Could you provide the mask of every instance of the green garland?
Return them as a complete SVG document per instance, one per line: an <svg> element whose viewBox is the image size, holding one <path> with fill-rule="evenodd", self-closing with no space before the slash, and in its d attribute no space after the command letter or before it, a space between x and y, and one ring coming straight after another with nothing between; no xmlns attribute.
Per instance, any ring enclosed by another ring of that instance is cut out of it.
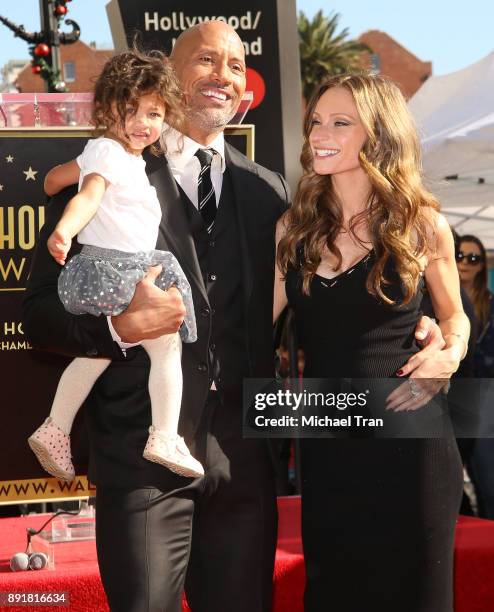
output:
<svg viewBox="0 0 494 612"><path fill-rule="evenodd" d="M29 52L32 58L31 64L33 72L40 75L45 81L50 89L62 93L68 92L69 90L64 82L61 78L60 70L54 70L50 64L46 60L44 56L36 55L35 50L38 45L32 44L29 48ZM57 19L57 28L58 30L63 23L68 11L66 5L70 0L55 0L54 5L54 15ZM59 6L66 10L60 11ZM34 68L39 66L39 71Z"/></svg>

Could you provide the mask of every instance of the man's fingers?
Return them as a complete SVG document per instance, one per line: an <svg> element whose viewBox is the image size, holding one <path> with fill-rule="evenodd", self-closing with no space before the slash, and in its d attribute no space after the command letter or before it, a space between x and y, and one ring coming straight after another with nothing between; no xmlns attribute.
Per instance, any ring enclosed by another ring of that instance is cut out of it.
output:
<svg viewBox="0 0 494 612"><path fill-rule="evenodd" d="M439 327L437 325L437 329L432 329L428 334L426 339L422 342L426 344L427 348L431 348L437 350L442 350L445 346L445 341L443 337Z"/></svg>
<svg viewBox="0 0 494 612"><path fill-rule="evenodd" d="M415 329L415 338L424 340L428 334L434 322L429 317L424 315L419 320Z"/></svg>
<svg viewBox="0 0 494 612"><path fill-rule="evenodd" d="M173 285L168 290L167 289L168 293L173 294L182 299L181 293L175 285Z"/></svg>
<svg viewBox="0 0 494 612"><path fill-rule="evenodd" d="M162 265L156 265L158 266L153 266L149 268L146 274L143 279L148 281L154 284L159 275L161 274L162 270Z"/></svg>
<svg viewBox="0 0 494 612"><path fill-rule="evenodd" d="M438 349L442 349L445 344L440 328L434 320L424 315L417 324L415 331L415 339L423 346L432 347Z"/></svg>

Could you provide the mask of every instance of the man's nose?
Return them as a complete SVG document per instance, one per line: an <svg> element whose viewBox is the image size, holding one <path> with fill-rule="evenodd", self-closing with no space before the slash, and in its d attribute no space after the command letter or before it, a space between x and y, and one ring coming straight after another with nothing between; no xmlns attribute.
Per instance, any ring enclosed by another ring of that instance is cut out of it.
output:
<svg viewBox="0 0 494 612"><path fill-rule="evenodd" d="M217 62L214 67L214 71L213 75L216 76L220 84L225 84L229 83L231 79L230 70L229 65L225 62Z"/></svg>

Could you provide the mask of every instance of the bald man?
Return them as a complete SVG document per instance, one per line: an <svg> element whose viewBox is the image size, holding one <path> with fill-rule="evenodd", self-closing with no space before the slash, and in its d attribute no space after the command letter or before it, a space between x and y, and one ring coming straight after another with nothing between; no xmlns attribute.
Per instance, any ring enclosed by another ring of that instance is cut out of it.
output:
<svg viewBox="0 0 494 612"><path fill-rule="evenodd" d="M187 117L183 138L175 131L166 133L167 159L145 156L148 176L160 199L162 216L157 248L174 252L191 284L198 328L198 341L183 346L183 398L179 430L193 453L204 465L206 476L192 481L142 458L151 418L148 384L149 361L145 351L131 343L177 331L185 311L177 291L161 292L152 282L160 270L153 269L138 287L129 309L109 322L103 317L69 315L61 306L56 289L59 270L46 250L46 239L75 190L66 190L56 197L41 235L24 307L25 329L35 346L76 356L84 355L111 357L113 362L94 388L85 408L90 441L90 478L97 486L97 545L100 573L112 612L179 612L184 585L192 612L269 612L271 605L277 518L273 467L265 440L242 439L241 425L242 378L247 377L273 377L272 304L276 222L289 203L284 178L257 165L224 142L223 130L236 112L245 89L244 47L236 32L223 22L212 22L193 27L178 38L171 57L186 97ZM213 222L198 211L198 181L204 150L211 160L210 179L214 193Z"/></svg>

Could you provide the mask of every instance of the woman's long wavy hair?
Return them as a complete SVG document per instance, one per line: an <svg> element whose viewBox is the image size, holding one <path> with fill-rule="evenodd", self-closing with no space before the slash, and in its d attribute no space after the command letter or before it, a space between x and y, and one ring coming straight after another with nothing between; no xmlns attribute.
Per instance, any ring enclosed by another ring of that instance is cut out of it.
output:
<svg viewBox="0 0 494 612"><path fill-rule="evenodd" d="M388 304L395 303L385 294L385 287L389 282L385 275L385 266L391 259L404 287L404 303L410 302L417 289L421 272L420 258L426 253L431 236L431 217L427 215L426 208L439 209L438 202L422 185L420 145L416 129L404 98L396 85L381 75L361 74L346 74L329 78L321 84L307 106L304 121L304 142L301 158L304 173L299 183L293 204L283 220L286 231L278 246L278 262L285 275L289 266L301 267L303 293L309 294L310 283L321 261L321 253L324 246L336 257L335 271L341 267L342 257L335 241L343 226L342 208L333 188L330 175L317 175L313 169L313 157L309 141L314 111L319 100L330 88L341 87L350 92L355 102L367 139L359 155L360 163L370 180L371 189L366 209L351 219L349 230L356 240L355 227L365 221L368 226L375 255L375 262L367 278L367 291ZM298 253L300 245L303 249L302 263Z"/></svg>
<svg viewBox="0 0 494 612"><path fill-rule="evenodd" d="M474 278L473 283L472 300L475 313L479 326L479 331L482 331L488 321L490 313L490 292L488 288L488 279L487 256L486 250L480 239L473 235L461 235L458 240L458 247L460 251L462 243L467 242L472 242L476 244L480 250L483 264L482 268L478 271Z"/></svg>
<svg viewBox="0 0 494 612"><path fill-rule="evenodd" d="M118 124L124 132L128 105L137 110L140 96L150 94L156 95L165 108L165 121L180 130L184 125L185 117L182 107L183 95L171 64L166 55L159 50L141 51L134 42L133 48L129 51L115 55L107 61L95 83L93 104L92 125L103 132ZM153 153L158 154L162 152L158 142L151 146Z"/></svg>

